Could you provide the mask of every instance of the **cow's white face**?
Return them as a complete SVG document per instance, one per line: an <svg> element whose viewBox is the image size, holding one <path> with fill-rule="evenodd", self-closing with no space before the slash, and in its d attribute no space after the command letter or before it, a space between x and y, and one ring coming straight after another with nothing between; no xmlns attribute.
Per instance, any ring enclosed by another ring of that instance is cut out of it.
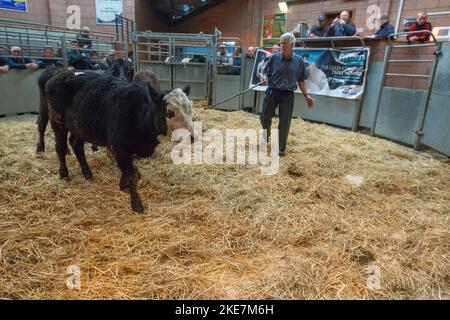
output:
<svg viewBox="0 0 450 320"><path fill-rule="evenodd" d="M185 92L181 89L178 88L171 91L166 95L164 96L164 100L167 105L167 129L168 127L167 135L170 137L173 131L179 129L185 129L189 131L191 135L191 139L194 141L196 136L194 132L192 116L193 112L193 105L187 96Z"/></svg>

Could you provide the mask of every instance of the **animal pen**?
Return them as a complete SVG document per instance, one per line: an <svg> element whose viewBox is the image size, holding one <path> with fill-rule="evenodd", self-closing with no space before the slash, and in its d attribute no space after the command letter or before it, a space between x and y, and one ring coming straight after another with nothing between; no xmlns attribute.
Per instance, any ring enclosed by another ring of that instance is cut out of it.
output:
<svg viewBox="0 0 450 320"><path fill-rule="evenodd" d="M68 156L68 166L72 173L71 181L59 180L52 132L47 131L48 148L44 154L35 154L37 138L36 115L39 97L37 80L41 71L11 71L0 78L0 143L0 297L4 299L403 299L450 299L449 223L450 199L450 43L433 41L421 46L405 46L401 34L395 42L359 38L343 39L298 39L297 48L370 48L364 94L356 100L316 95L316 107L309 111L297 94L287 155L279 160L278 174L262 176L258 166L249 164L197 165L175 165L170 158L175 142L164 136L153 157L136 161L141 173L140 192L147 213L135 216L129 207L128 196L117 188L120 176L104 148L95 153L86 148L87 157L95 176L94 181L85 181L77 168L75 156ZM194 120L202 123L203 130L258 129L264 93L254 90L213 109L204 108L249 87L254 60L243 57L240 75L219 74L215 65L217 46L217 35L133 32L130 43L118 43L107 35L99 35L98 50L133 48L136 71L150 69L158 76L163 90L191 85L194 102ZM19 41L28 50L45 42L64 51L69 37L60 30L50 31L41 26L20 27L1 22L0 44L8 46ZM69 288L66 281L78 269L79 288ZM246 151L248 142L232 152ZM193 56L205 57L192 63Z"/></svg>

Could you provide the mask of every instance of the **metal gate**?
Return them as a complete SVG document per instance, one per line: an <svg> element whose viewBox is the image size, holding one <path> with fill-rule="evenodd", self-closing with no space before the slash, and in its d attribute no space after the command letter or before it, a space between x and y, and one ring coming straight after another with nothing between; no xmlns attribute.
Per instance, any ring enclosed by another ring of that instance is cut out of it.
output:
<svg viewBox="0 0 450 320"><path fill-rule="evenodd" d="M374 120L371 130L371 134L387 138L408 145L413 146L416 150L420 148L422 141L425 119L430 102L431 92L433 86L442 44L437 42L433 34L427 31L433 41L428 43L420 44L395 44L390 38L390 43L386 48L386 52L383 67L382 84L379 89ZM434 47L432 59L391 59L393 49L421 48L423 47ZM386 87L385 84L387 77L393 77L407 79L424 79L428 81L426 90ZM413 73L409 74L388 72L391 65L404 65L409 63L412 69L412 67L425 63L432 63L431 74L425 74ZM391 35L394 39L400 36L414 35L420 32L415 31L413 32L402 32ZM422 34L426 31L420 31Z"/></svg>
<svg viewBox="0 0 450 320"><path fill-rule="evenodd" d="M212 87L212 69L215 50L214 39L213 35L193 34L175 34L144 32L135 32L133 38L135 70L139 71L148 69L155 73L161 83L161 89L166 90L180 87L182 88L189 84L191 87L190 97L194 99L210 99Z"/></svg>

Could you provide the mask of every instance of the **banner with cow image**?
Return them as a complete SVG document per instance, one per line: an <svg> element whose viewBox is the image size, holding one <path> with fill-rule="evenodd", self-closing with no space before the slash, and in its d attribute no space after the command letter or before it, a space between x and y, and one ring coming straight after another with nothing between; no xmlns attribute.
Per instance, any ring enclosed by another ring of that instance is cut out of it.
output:
<svg viewBox="0 0 450 320"><path fill-rule="evenodd" d="M350 99L361 99L364 89L370 50L368 48L362 49L305 49L295 48L294 53L304 58L308 73L307 89L310 94L320 95ZM271 53L264 50L258 50L255 60L250 86L251 87L257 84L261 81L265 66ZM265 91L267 87L261 85L254 88L254 90ZM296 92L300 92L298 88Z"/></svg>

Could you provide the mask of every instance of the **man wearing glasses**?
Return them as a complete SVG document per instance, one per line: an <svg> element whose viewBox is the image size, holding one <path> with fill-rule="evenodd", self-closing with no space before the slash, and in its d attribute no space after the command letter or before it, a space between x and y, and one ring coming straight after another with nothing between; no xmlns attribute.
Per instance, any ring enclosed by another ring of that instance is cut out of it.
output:
<svg viewBox="0 0 450 320"><path fill-rule="evenodd" d="M432 31L432 27L431 23L427 22L426 19L427 18L425 14L421 12L422 13L418 13L417 17L416 22L409 27L408 31L418 31L425 30ZM430 36L430 34L426 33L416 33L418 34L408 35L407 37L408 43L418 42L422 43L428 41Z"/></svg>

